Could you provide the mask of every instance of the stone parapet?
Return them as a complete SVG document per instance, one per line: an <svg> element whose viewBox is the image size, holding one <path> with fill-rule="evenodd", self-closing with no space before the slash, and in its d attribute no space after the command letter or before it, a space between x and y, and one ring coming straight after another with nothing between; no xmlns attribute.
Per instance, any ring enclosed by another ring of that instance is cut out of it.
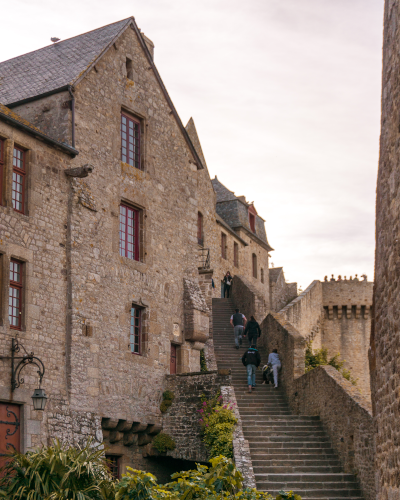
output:
<svg viewBox="0 0 400 500"><path fill-rule="evenodd" d="M224 387L231 385L231 377L230 372L216 370L208 372L196 372L174 375L167 375L165 378L165 390L169 390L173 392L175 397L172 404L167 412L163 415L163 432L167 433L175 440L176 446L175 450L168 452L168 456L175 458L203 462L207 462L208 458L207 451L201 439L201 430L198 422L199 418L197 411L201 405L201 397L212 398Z"/></svg>
<svg viewBox="0 0 400 500"><path fill-rule="evenodd" d="M253 468L248 440L245 439L243 432L242 422L239 411L237 407L235 392L233 386L225 386L221 388L221 396L222 394L224 404L232 403L233 405L234 412L237 419L237 423L235 427L233 438L233 449L234 461L237 468L243 475L243 486L246 488L256 488L256 482Z"/></svg>
<svg viewBox="0 0 400 500"><path fill-rule="evenodd" d="M322 290L321 281L315 280L297 297L281 310L279 312L285 319L293 325L304 338L309 339L313 339L319 335L321 321L323 316L322 297Z"/></svg>
<svg viewBox="0 0 400 500"><path fill-rule="evenodd" d="M345 472L356 474L366 500L375 500L374 465L374 435L370 401L362 396L358 389L349 382L336 370L332 367L328 366L319 367L305 374L304 370L305 362L305 339L294 327L279 314L269 314L261 325L262 333L259 345L264 347L268 352L277 347L282 363L282 368L280 376L280 383L285 392L292 410L297 414L319 416L330 437L334 449L339 456Z"/></svg>
<svg viewBox="0 0 400 500"><path fill-rule="evenodd" d="M269 307L269 295L264 295L245 278L237 275L233 279L232 290L231 296L235 306L249 319L252 314L259 323L268 313Z"/></svg>
<svg viewBox="0 0 400 500"><path fill-rule="evenodd" d="M339 457L345 472L355 474L360 483L365 500L375 500L374 431L371 403L361 395L359 391L334 368L330 366L322 366L312 370L293 381L292 392L289 396L289 402L291 407L297 414L319 416L330 438L333 447Z"/></svg>

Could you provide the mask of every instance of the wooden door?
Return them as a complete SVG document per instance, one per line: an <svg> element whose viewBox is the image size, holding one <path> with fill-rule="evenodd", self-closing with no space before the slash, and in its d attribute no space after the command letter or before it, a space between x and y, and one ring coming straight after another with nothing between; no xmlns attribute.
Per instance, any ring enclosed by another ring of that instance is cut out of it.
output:
<svg viewBox="0 0 400 500"><path fill-rule="evenodd" d="M14 451L20 451L20 432L21 428L20 415L20 406L13 404L0 402L0 468L4 465L6 460L5 455L13 452Z"/></svg>
<svg viewBox="0 0 400 500"><path fill-rule="evenodd" d="M170 374L176 374L177 372L176 367L177 369L177 358L176 360L177 354L177 346L171 343L170 367Z"/></svg>

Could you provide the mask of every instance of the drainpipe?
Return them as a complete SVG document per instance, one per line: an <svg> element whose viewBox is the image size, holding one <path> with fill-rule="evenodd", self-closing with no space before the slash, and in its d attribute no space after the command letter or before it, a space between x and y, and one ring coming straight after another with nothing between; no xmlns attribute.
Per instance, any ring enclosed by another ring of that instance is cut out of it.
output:
<svg viewBox="0 0 400 500"><path fill-rule="evenodd" d="M71 87L69 84L68 89L71 98L71 102L72 122L72 128L71 132L72 138L72 147L76 148L75 147L75 98L72 89L72 85Z"/></svg>

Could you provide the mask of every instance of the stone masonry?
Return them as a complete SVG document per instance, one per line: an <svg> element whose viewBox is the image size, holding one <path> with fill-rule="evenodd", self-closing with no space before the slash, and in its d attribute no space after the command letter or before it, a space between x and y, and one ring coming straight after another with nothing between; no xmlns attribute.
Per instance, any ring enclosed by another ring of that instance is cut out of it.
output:
<svg viewBox="0 0 400 500"><path fill-rule="evenodd" d="M399 141L399 115L398 110L400 102L399 90L400 86L399 72L400 60L399 38L400 4L398 0L385 0L384 23L382 93L382 107L379 166L377 185L376 212L376 240L374 306L374 322L371 337L370 363L372 396L376 441L376 474L377 498L384 500L393 500L400 497L400 434L399 415L400 393L400 367L399 363L400 337L400 314L399 301L400 279L399 242L400 188Z"/></svg>

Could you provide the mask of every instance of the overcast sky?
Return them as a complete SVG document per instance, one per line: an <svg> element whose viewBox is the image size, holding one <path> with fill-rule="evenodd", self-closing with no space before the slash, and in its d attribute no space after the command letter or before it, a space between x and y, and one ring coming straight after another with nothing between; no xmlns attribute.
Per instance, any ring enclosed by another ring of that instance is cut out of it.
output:
<svg viewBox="0 0 400 500"><path fill-rule="evenodd" d="M269 243L275 249L271 259L275 266L283 266L288 281L297 281L304 289L311 281L332 273L344 275L365 274L373 280L375 189L379 147L381 63L383 0L186 0L147 0L143 1L105 0L70 0L66 3L44 0L14 0L3 4L1 10L0 61L49 45L50 37L68 38L133 15L142 31L155 42L155 62L183 122L193 115L212 178L216 175L228 188L254 202L258 213L265 219Z"/></svg>

